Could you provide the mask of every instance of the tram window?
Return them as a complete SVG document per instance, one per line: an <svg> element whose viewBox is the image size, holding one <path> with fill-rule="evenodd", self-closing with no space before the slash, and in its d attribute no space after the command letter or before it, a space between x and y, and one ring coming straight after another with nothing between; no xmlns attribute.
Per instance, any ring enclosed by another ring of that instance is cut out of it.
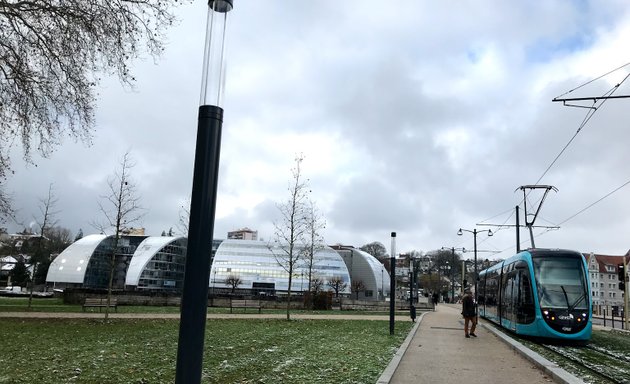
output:
<svg viewBox="0 0 630 384"><path fill-rule="evenodd" d="M585 284L584 272L581 266L581 259L563 258L533 258L535 277L537 282L540 305L544 307L585 309L588 304L587 292Z"/></svg>
<svg viewBox="0 0 630 384"><path fill-rule="evenodd" d="M527 270L521 270L520 277L519 295L518 314L518 321L521 323L532 323L535 319L535 311L532 292L531 287L531 281Z"/></svg>

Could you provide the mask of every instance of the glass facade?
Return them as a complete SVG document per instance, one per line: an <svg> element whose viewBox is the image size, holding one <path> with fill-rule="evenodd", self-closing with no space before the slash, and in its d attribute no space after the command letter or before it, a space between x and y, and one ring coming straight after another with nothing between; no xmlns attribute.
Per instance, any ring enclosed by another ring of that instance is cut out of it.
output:
<svg viewBox="0 0 630 384"><path fill-rule="evenodd" d="M171 242L167 245L159 249L151 258L142 270L137 286L137 290L168 291L174 291L181 292L183 288L186 250L186 239L180 238Z"/></svg>
<svg viewBox="0 0 630 384"><path fill-rule="evenodd" d="M112 253L114 253L114 261L113 288L123 290L167 291L176 292L181 291L183 284L186 248L186 239L182 237L153 237L124 235L119 238L116 252L113 251L115 240L113 236L98 235L89 235L72 244L53 260L47 276L47 282L59 287L79 287L97 289L108 289L112 258Z"/></svg>
<svg viewBox="0 0 630 384"><path fill-rule="evenodd" d="M209 286L213 289L226 289L231 288L225 281L230 277L239 277L242 283L236 288L251 290L253 294L269 294L286 293L288 289L289 279L287 255L286 248L278 245L258 241L238 240L225 240L218 247L213 260L210 277ZM339 254L327 246L322 246L314 253L312 271L312 278L317 278L323 281L323 289L328 290L327 282L334 277L339 277L348 285L340 294L350 294L350 278L347 267ZM294 265L291 292L302 292L308 290L309 283L308 278L309 262L302 247L294 250L294 254L300 256Z"/></svg>
<svg viewBox="0 0 630 384"><path fill-rule="evenodd" d="M115 240L113 236L109 236L101 242L90 257L85 273L85 277L83 283L83 287L88 288L99 288L103 289L108 288L112 255ZM114 257L114 272L112 289L123 289L125 285L125 281L128 268L134 253L146 236L121 236L118 241L117 250Z"/></svg>

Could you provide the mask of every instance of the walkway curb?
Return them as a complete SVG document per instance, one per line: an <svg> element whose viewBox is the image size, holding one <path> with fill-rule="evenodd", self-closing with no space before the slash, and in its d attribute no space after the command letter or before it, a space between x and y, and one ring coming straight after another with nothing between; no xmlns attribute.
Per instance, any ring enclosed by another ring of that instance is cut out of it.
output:
<svg viewBox="0 0 630 384"><path fill-rule="evenodd" d="M407 350L421 323L424 316L427 312L423 312L416 321L415 325L410 332L392 359L379 378L376 384L388 384L395 372L398 367L403 356Z"/></svg>

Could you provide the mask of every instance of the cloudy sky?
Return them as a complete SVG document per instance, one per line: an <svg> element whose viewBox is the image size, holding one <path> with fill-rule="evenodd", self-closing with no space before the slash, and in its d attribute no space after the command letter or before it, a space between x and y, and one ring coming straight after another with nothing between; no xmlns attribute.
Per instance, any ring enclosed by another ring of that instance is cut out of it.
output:
<svg viewBox="0 0 630 384"><path fill-rule="evenodd" d="M311 196L326 221L325 242L359 246L378 240L390 249L390 232L397 231L397 251L427 251L442 247L473 247L473 234L457 235L457 229L492 228L495 236L478 235L480 250L502 252L480 254L486 258L509 257L515 250L515 228L484 227L478 224L515 224L514 209L524 198L518 187L535 183L555 186L559 191L549 193L535 224L562 227L557 230L536 229L536 246L618 255L630 250L630 186L622 188L581 213L583 209L630 181L629 99L605 101L554 164L545 172L576 133L589 109L565 107L550 100L616 68L623 67L571 93L564 97L602 96L629 74L630 6L626 0L587 0L530 2L495 0L483 1L320 1L237 0L229 19L226 94L215 238L225 238L227 231L247 227L258 230L261 238L271 240L279 202L285 201L296 154L304 153L303 175L310 179ZM191 190L206 13L205 0L178 9L179 24L170 31L167 50L158 63L149 58L135 63L136 90L125 89L114 79L105 79L100 88L96 128L92 146L67 139L49 159L35 158L37 166L24 166L19 157L13 158L15 174L6 183L26 227L38 213L38 199L44 197L51 182L58 198L58 223L75 233L81 228L85 234L97 231L89 224L102 216L97 203L125 151L130 151L137 164L132 170L146 214L141 224L152 236L177 225L179 213ZM615 95L630 95L630 80L615 90ZM536 207L540 193L528 196L528 208ZM522 230L523 247L529 247L527 232ZM9 224L11 231L22 227Z"/></svg>

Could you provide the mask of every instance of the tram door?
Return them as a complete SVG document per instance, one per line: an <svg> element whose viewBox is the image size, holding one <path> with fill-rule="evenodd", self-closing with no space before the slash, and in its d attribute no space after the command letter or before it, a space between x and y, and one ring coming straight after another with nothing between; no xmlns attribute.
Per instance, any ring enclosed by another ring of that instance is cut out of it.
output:
<svg viewBox="0 0 630 384"><path fill-rule="evenodd" d="M518 287L518 292L516 308L516 322L523 324L527 324L533 322L535 318L535 309L533 299L531 281L529 271L525 262L519 262L516 266L517 276L516 274L515 286Z"/></svg>
<svg viewBox="0 0 630 384"><path fill-rule="evenodd" d="M514 299L515 295L513 287L514 285L515 275L513 267L513 263L506 268L507 273L504 273L503 279L501 301L501 307L502 319L503 325L509 328L513 328L512 326L515 320L514 315Z"/></svg>

